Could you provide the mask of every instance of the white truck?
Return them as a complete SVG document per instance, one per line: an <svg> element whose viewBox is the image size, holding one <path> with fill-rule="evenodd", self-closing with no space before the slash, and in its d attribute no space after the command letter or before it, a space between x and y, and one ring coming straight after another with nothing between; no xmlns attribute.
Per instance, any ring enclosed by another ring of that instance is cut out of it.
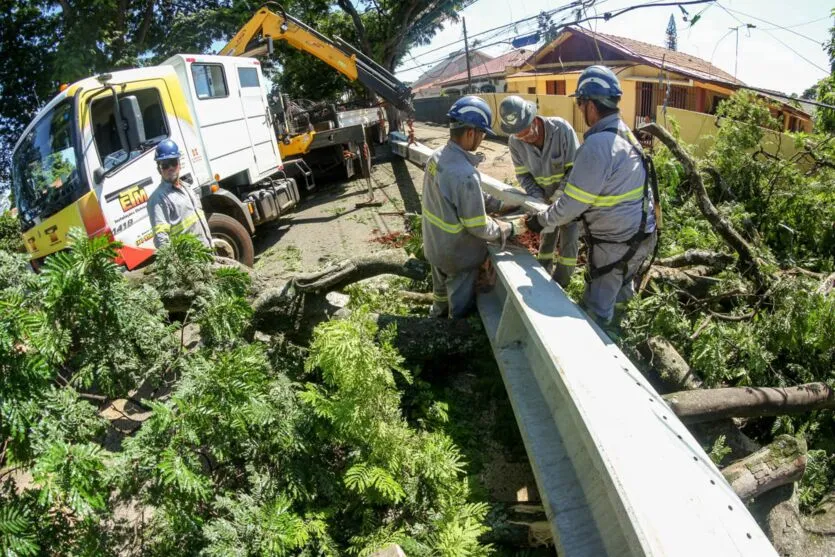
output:
<svg viewBox="0 0 835 557"><path fill-rule="evenodd" d="M26 247L34 266L47 255L65 247L68 229L79 226L90 234L109 234L124 245L119 254L127 268L134 268L153 255L153 241L146 203L161 180L154 159L154 147L166 137L175 141L181 149L181 180L201 198L217 248L249 266L254 256L251 236L258 224L276 220L296 204L300 196L295 181L284 173L259 61L248 57L201 55L175 55L158 66L120 71L88 78L66 87L40 111L18 140L13 153L12 186Z"/></svg>

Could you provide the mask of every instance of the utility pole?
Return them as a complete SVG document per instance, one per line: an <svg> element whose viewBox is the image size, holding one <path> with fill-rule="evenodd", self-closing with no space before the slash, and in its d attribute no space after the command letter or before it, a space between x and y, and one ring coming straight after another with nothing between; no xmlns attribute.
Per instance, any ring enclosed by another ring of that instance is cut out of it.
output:
<svg viewBox="0 0 835 557"><path fill-rule="evenodd" d="M465 52L467 72L468 94L474 92L472 91L471 76L471 72L469 51L465 18L462 17L463 30L465 43Z"/></svg>
<svg viewBox="0 0 835 557"><path fill-rule="evenodd" d="M735 27L730 28L730 30L735 32L736 36L735 59L735 65L734 78L737 79L738 54L738 32L740 28L745 28L747 29L756 28L756 25L749 23L745 23L747 24L742 24Z"/></svg>

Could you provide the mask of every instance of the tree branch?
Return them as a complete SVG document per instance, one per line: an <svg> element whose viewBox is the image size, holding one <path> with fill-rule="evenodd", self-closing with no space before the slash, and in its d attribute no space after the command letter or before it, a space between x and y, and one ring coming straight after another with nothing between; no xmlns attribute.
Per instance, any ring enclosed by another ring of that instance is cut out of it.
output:
<svg viewBox="0 0 835 557"><path fill-rule="evenodd" d="M369 57L374 58L374 54L367 36L367 33L364 24L360 15L350 0L338 0L337 3L343 11L351 17L359 40L362 51Z"/></svg>
<svg viewBox="0 0 835 557"><path fill-rule="evenodd" d="M805 470L807 459L806 455L807 449L805 440L787 435L781 435L772 443L747 457L728 466L722 470L722 474L739 497L744 501L758 496L777 487L797 481L802 477Z"/></svg>
<svg viewBox="0 0 835 557"><path fill-rule="evenodd" d="M140 47L144 46L146 37L153 19L153 8L156 0L147 0L147 2L140 27L136 37L135 42Z"/></svg>
<svg viewBox="0 0 835 557"><path fill-rule="evenodd" d="M719 266L724 267L734 262L735 258L729 254L707 250L691 249L677 255L656 260L655 264L673 268L696 265Z"/></svg>
<svg viewBox="0 0 835 557"><path fill-rule="evenodd" d="M640 130L649 133L660 140L682 164L687 178L694 187L698 205L702 213L714 229L739 256L738 268L742 274L754 282L758 292L766 291L774 279L762 269L762 262L756 254L754 249L733 226L729 220L720 214L709 198L702 179L695 162L688 153L683 150L666 130L655 123L641 126Z"/></svg>
<svg viewBox="0 0 835 557"><path fill-rule="evenodd" d="M835 408L835 394L829 386L824 383L811 383L802 385L782 388L766 387L739 387L684 391L663 396L673 411L686 423L696 423L734 417L758 417L802 413L814 410Z"/></svg>

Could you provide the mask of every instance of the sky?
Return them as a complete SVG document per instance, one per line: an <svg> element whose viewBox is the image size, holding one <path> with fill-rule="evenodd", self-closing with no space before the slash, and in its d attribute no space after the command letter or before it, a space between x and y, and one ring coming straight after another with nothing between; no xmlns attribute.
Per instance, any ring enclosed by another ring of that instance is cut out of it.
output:
<svg viewBox="0 0 835 557"><path fill-rule="evenodd" d="M650 7L632 11L605 22L601 20L584 24L599 32L634 39L661 46L665 43L667 24L671 14L675 16L678 33L678 51L697 56L733 75L736 60L738 78L750 86L799 94L828 74L829 62L821 44L826 41L833 22L830 12L835 5L832 0L722 0L709 4L685 6L691 17L702 11L701 18L691 27L677 6ZM477 0L461 12L469 36L567 4L568 0ZM415 68L463 48L463 28L460 22L446 24L429 45L412 48L397 71L397 76L401 81L413 82L432 65ZM512 39L535 29L535 20L517 25L516 32L509 31L499 36L488 33L476 38L486 38L483 44ZM594 5L600 14L643 3L651 0L597 0ZM509 43L483 48L488 55L496 56L513 49ZM736 54L736 33L729 28L752 23L756 28L738 30L738 58ZM553 22L564 16L566 12L553 17ZM428 52L456 41L456 44ZM594 9L590 9L588 15L594 15Z"/></svg>

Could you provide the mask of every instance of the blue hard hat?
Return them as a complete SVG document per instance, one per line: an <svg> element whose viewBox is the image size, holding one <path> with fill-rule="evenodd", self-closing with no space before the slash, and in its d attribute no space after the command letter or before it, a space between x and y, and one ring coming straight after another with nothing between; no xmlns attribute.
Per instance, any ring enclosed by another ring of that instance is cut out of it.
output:
<svg viewBox="0 0 835 557"><path fill-rule="evenodd" d="M586 68L580 75L576 92L570 96L577 97L583 99L590 99L598 101L611 108L615 108L620 100L623 93L619 83L618 79L611 69L600 65L596 65Z"/></svg>
<svg viewBox="0 0 835 557"><path fill-rule="evenodd" d="M453 121L450 126L451 128L463 126L476 128L483 131L489 136L493 137L496 135L492 129L492 112L488 104L478 96L468 95L457 100L450 109L447 115Z"/></svg>
<svg viewBox="0 0 835 557"><path fill-rule="evenodd" d="M155 153L155 160L157 161L175 159L180 159L180 152L177 144L172 139L165 139L157 145Z"/></svg>
<svg viewBox="0 0 835 557"><path fill-rule="evenodd" d="M503 132L511 135L516 134L530 127L536 115L536 105L518 96L513 95L505 98L501 103L499 109L500 126Z"/></svg>

